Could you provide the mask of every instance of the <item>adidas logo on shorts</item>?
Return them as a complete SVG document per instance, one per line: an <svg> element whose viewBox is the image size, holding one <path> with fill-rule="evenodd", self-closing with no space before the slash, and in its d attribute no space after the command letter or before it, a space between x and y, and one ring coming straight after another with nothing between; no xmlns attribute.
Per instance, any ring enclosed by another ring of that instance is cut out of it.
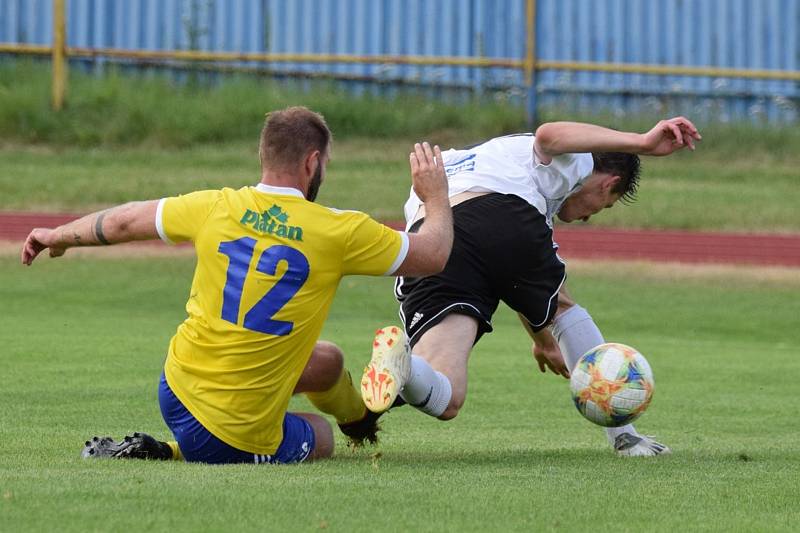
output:
<svg viewBox="0 0 800 533"><path fill-rule="evenodd" d="M412 320L410 324L409 328L413 328L418 321L423 318L423 314L418 312L416 312L413 316Z"/></svg>

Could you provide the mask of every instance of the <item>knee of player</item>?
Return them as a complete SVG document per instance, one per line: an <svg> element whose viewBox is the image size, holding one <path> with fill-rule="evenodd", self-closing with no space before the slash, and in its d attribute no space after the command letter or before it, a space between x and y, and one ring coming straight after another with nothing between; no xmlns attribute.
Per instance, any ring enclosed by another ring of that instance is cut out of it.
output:
<svg viewBox="0 0 800 533"><path fill-rule="evenodd" d="M307 413L303 415L313 428L315 441L314 448L309 458L313 460L328 458L332 456L334 452L334 439L332 427L323 417Z"/></svg>
<svg viewBox="0 0 800 533"><path fill-rule="evenodd" d="M444 412L440 415L438 417L439 420L445 421L454 419L458 414L464 403L464 398L457 398L453 397Z"/></svg>
<svg viewBox="0 0 800 533"><path fill-rule="evenodd" d="M331 376L332 384L336 381L344 366L344 356L342 350L336 345L330 342L324 341L318 341L315 346L308 366L314 370L317 374Z"/></svg>

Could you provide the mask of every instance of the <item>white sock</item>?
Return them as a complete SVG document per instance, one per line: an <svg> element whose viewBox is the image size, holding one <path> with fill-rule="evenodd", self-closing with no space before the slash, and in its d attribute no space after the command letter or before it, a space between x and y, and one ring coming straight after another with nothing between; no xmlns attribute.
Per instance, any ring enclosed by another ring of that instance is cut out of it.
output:
<svg viewBox="0 0 800 533"><path fill-rule="evenodd" d="M410 405L431 416L438 417L446 410L452 395L452 387L448 378L443 374L433 369L426 360L419 356L411 354L411 369L409 377L400 393L401 397Z"/></svg>
<svg viewBox="0 0 800 533"><path fill-rule="evenodd" d="M596 346L605 342L602 334L587 311L579 305L575 305L555 318L552 330L561 350L568 368L572 370L582 355Z"/></svg>
<svg viewBox="0 0 800 533"><path fill-rule="evenodd" d="M594 322L587 310L578 305L574 305L565 312L556 317L552 330L561 350L568 368L572 371L582 355L596 346L605 342L601 332ZM632 424L614 428L606 428L607 436L612 445L618 435L625 433L638 434Z"/></svg>
<svg viewBox="0 0 800 533"><path fill-rule="evenodd" d="M639 435L632 424L628 424L624 426L610 428L606 428L606 431L609 442L613 444L617 436L618 436L624 433L628 433L634 435Z"/></svg>

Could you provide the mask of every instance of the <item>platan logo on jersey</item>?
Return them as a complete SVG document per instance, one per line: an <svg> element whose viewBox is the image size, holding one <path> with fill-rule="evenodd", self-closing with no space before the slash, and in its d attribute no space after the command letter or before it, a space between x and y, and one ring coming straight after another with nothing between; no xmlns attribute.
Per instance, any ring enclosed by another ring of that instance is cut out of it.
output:
<svg viewBox="0 0 800 533"><path fill-rule="evenodd" d="M261 233L291 240L302 241L302 228L297 226L292 226L287 224L289 217L278 204L273 204L273 206L260 214L249 209L245 212L240 221L241 224L249 227Z"/></svg>

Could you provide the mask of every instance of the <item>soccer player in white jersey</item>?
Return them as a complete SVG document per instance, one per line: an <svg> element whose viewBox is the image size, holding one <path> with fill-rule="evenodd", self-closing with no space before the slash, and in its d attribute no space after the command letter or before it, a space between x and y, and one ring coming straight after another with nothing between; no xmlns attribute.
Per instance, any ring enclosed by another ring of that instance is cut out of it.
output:
<svg viewBox="0 0 800 533"><path fill-rule="evenodd" d="M253 187L192 192L183 196L127 204L95 213L55 229L37 228L30 233L21 252L22 263L29 265L46 248L52 258L75 246L92 246L160 238L166 242L192 241L198 260L186 309L188 316L171 340L159 385L159 401L163 417L176 441L162 442L142 433L117 442L107 437L87 441L83 456L177 459L208 463L296 463L333 454L333 434L327 420L315 414L286 412L291 394L304 392L318 409L334 416L345 434L356 439L374 438L375 426L343 365L342 353L334 344L317 341L339 282L343 275L429 275L443 269L452 244L452 220L440 150L418 143L410 157L413 187L426 203L431 224L414 236L388 228L357 211L339 211L314 203L329 159L331 136L323 117L301 106L269 113L260 137L261 181ZM392 327L377 332L373 349L377 355L402 344L402 330Z"/></svg>
<svg viewBox="0 0 800 533"><path fill-rule="evenodd" d="M533 353L543 373L546 367L566 378L582 354L605 340L587 310L571 301L564 288L565 269L552 236L553 216L565 222L585 220L623 199L634 199L639 173L639 155L665 156L684 148L692 149L701 136L689 120L679 117L661 121L645 134L616 131L590 124L566 122L546 123L535 133L499 137L465 150L449 150L443 153L456 232L453 249L444 271L429 277L398 277L396 292L411 352L396 351L372 357L362 378L362 395L370 410L378 414L404 401L427 414L446 421L456 416L465 401L467 386L467 361L473 346L483 334L492 331L491 318L501 299L517 313L534 340ZM669 452L668 447L638 433L632 425L607 430L608 441L620 455L656 455ZM427 225L427 210L413 190L404 208L408 231L414 233ZM383 382L394 382L401 399L385 393Z"/></svg>

